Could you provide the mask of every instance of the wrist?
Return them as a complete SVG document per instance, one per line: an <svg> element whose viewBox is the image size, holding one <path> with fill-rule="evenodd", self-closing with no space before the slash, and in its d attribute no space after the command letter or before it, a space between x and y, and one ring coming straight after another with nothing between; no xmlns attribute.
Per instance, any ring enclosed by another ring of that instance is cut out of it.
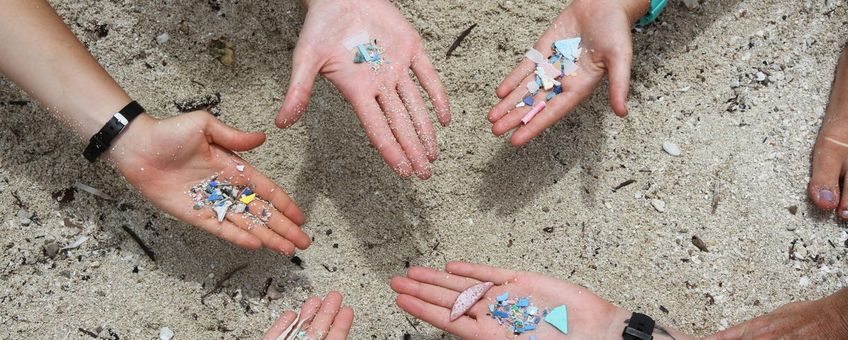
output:
<svg viewBox="0 0 848 340"><path fill-rule="evenodd" d="M123 174L125 165L133 162L130 161L135 158L138 153L143 150L150 139L149 134L158 120L154 118L146 113L142 113L126 126L118 136L113 141L108 150L101 155L102 159L111 163Z"/></svg>

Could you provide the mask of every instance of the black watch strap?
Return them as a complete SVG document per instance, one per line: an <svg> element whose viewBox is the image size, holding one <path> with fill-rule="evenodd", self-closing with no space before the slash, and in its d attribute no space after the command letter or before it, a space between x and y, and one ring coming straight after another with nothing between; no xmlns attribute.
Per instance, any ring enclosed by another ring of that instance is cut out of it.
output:
<svg viewBox="0 0 848 340"><path fill-rule="evenodd" d="M109 148L112 142L121 132L127 125L139 115L145 111L143 107L135 101L132 101L123 108L117 113L115 113L109 121L95 134L91 138L88 145L83 152L84 157L90 162L94 162L97 158Z"/></svg>
<svg viewBox="0 0 848 340"><path fill-rule="evenodd" d="M637 313L633 313L628 324L625 328L622 335L624 340L652 340L653 338L652 334L655 327L655 321L645 314Z"/></svg>

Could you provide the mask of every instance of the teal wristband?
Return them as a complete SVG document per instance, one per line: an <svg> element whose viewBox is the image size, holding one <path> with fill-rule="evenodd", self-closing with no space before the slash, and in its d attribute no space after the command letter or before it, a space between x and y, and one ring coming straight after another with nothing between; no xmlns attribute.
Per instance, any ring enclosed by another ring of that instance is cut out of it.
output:
<svg viewBox="0 0 848 340"><path fill-rule="evenodd" d="M660 14L663 10L667 4L667 0L651 0L650 7L649 11L637 22L637 26L644 26L649 24L653 22Z"/></svg>

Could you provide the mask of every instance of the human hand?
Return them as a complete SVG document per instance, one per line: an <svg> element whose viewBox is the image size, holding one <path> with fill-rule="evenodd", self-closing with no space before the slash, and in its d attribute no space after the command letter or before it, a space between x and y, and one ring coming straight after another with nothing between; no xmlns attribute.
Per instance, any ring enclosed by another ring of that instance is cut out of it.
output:
<svg viewBox="0 0 848 340"><path fill-rule="evenodd" d="M248 151L261 145L265 139L264 133L248 133L231 128L207 113L198 111L160 120L144 114L135 119L117 139L112 149L106 154L131 184L146 198L162 210L185 222L199 227L221 238L243 247L254 249L264 247L289 255L294 253L295 248L306 249L312 241L300 227L304 222L304 215L283 189L237 155L232 151ZM194 210L192 198L187 194L192 187L216 174L235 185L251 187L260 199L256 199L247 206L252 211L267 209L271 214L267 222L259 226L243 214L228 212L223 223L217 220L214 211L205 207L199 210ZM243 172L236 169L239 164L244 165Z"/></svg>
<svg viewBox="0 0 848 340"><path fill-rule="evenodd" d="M434 107L437 119L445 127L450 121L450 109L446 93L440 80L425 52L419 35L392 3L384 0L341 1L335 0L306 0L308 12L293 54L292 75L285 99L276 120L276 125L282 128L289 127L297 121L306 109L316 75L320 72L337 87L352 105L369 139L389 166L405 179L413 174L425 180L432 175L431 163L437 159L438 149L435 131L425 103L418 88L410 75L411 70L427 93ZM354 52L343 47L343 41L364 29L384 50L383 57L389 62L373 71L367 63L353 64Z"/></svg>
<svg viewBox="0 0 848 340"><path fill-rule="evenodd" d="M831 296L815 301L794 302L783 306L772 312L710 336L703 340L736 340L761 339L848 339L848 317L845 312L848 308L848 288L845 288Z"/></svg>
<svg viewBox="0 0 848 340"><path fill-rule="evenodd" d="M620 339L625 324L621 321L630 316L628 312L611 304L582 287L536 273L511 271L484 265L458 262L451 262L446 265L446 272L420 267L411 268L405 277L396 277L391 280L391 288L399 294L395 302L400 308L415 317L464 339L496 339L508 337L508 330L489 315L488 304L495 303L495 297L505 292L515 297L531 297L531 303L541 309L550 309L565 304L570 312L568 316L569 338L582 339ZM493 282L495 286L463 316L453 322L448 321L452 305L460 292L480 282ZM534 331L524 334L517 338L526 339L533 335L540 339L566 338L564 334L542 321Z"/></svg>
<svg viewBox="0 0 848 340"><path fill-rule="evenodd" d="M348 307L341 308L342 296L336 292L331 292L322 300L318 297L312 297L305 302L299 314L293 311L288 311L281 315L263 337L263 340L288 339L301 339L294 336L301 331L305 331L305 339L318 340L342 340L346 339L350 330L354 316L353 310Z"/></svg>
<svg viewBox="0 0 848 340"><path fill-rule="evenodd" d="M488 120L493 124L492 131L497 137L517 128L509 140L513 146L522 146L556 123L592 93L604 75L608 74L610 103L617 116L627 116L626 100L629 88L632 55L631 26L648 8L650 0L575 0L554 20L552 25L535 44L534 48L547 58L551 55L553 42L566 38L581 37L583 53L578 62L579 67L574 76L562 77L562 92L551 100L543 110L525 125L521 126L524 115L530 111L530 107L515 107L529 92L525 85L534 79L535 63L526 58L507 76L496 90L496 94L502 100L488 112ZM540 91L533 97L537 102L545 99L545 91Z"/></svg>

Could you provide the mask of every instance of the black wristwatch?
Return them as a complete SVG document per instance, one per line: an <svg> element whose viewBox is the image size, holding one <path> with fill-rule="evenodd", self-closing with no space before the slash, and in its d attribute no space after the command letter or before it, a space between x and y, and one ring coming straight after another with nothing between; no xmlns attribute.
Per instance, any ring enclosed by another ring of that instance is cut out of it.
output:
<svg viewBox="0 0 848 340"><path fill-rule="evenodd" d="M624 340L652 340L653 338L652 334L655 327L655 321L645 314L637 313L633 313L629 320L629 324L625 327L622 335Z"/></svg>
<svg viewBox="0 0 848 340"><path fill-rule="evenodd" d="M112 142L132 120L145 111L143 107L134 100L123 108L117 113L95 134L91 137L88 145L83 152L84 157L90 162L94 162L98 157L108 149Z"/></svg>

